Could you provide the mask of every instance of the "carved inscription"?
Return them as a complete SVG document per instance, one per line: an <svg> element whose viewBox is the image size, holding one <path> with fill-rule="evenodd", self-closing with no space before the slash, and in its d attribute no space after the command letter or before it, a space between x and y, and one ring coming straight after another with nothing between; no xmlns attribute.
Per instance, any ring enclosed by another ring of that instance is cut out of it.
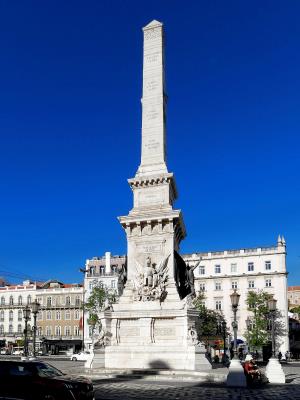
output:
<svg viewBox="0 0 300 400"><path fill-rule="evenodd" d="M153 79L146 81L144 85L145 90L147 90L149 92L155 91L158 88L159 84L158 86L158 81L154 79Z"/></svg>
<svg viewBox="0 0 300 400"><path fill-rule="evenodd" d="M149 29L145 31L144 32L144 36L145 40L148 40L156 38L160 36L161 34L161 28L152 28L154 29Z"/></svg>
<svg viewBox="0 0 300 400"><path fill-rule="evenodd" d="M155 336L175 336L176 332L175 328L171 328L165 327L167 328L155 328L154 332Z"/></svg>
<svg viewBox="0 0 300 400"><path fill-rule="evenodd" d="M141 242L136 244L136 248L139 254L140 253L148 254L155 253L162 253L163 251L163 242L148 242L150 243L145 242Z"/></svg>
<svg viewBox="0 0 300 400"><path fill-rule="evenodd" d="M146 149L152 152L156 150L160 147L160 142L155 138L148 138L148 139L144 146L145 146Z"/></svg>
<svg viewBox="0 0 300 400"><path fill-rule="evenodd" d="M155 63L159 60L160 52L154 52L156 53L152 53L144 56L144 60L145 64L150 64L150 65Z"/></svg>
<svg viewBox="0 0 300 400"><path fill-rule="evenodd" d="M155 192L151 191L147 189L147 190L140 192L138 198L138 205L141 206L154 204L158 204L162 202L162 193L157 191Z"/></svg>

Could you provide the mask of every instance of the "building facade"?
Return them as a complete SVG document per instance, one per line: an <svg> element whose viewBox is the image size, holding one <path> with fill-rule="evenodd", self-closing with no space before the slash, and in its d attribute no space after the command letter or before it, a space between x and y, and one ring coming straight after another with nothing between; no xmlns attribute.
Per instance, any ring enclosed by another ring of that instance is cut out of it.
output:
<svg viewBox="0 0 300 400"><path fill-rule="evenodd" d="M250 321L253 313L249 311L246 303L247 297L249 291L264 291L273 295L277 302L277 308L281 314L281 321L284 325L285 329L285 335L277 338L277 344L278 350L284 354L289 348L288 327L289 329L288 316L287 285L286 254L286 246L284 238L279 237L276 245L274 246L214 252L187 254L183 255L184 260L191 265L195 264L200 260L200 264L194 272L196 292L201 292L205 295L203 302L207 308L220 311L224 316L233 337L232 327L233 315L230 298L230 294L236 289L241 296L237 313L238 329L238 335L241 340L245 341L244 335L247 330L246 320L249 316Z"/></svg>
<svg viewBox="0 0 300 400"><path fill-rule="evenodd" d="M83 286L79 284L65 284L55 280L51 280L46 282L37 289L36 295L40 308L37 318L37 334L44 352L55 354L61 351L71 351L75 352L81 349L83 344L83 336L82 323L83 311L82 307L83 299Z"/></svg>
<svg viewBox="0 0 300 400"><path fill-rule="evenodd" d="M296 307L300 307L300 286L289 286L288 289L288 299L289 309L292 309Z"/></svg>
<svg viewBox="0 0 300 400"><path fill-rule="evenodd" d="M25 281L19 285L7 285L0 287L0 339L2 347L10 348L22 340L24 336L23 334L25 326L25 322L23 318L23 309L28 306L35 300L36 296L37 284L29 281ZM28 324L28 330L30 330L33 323L31 315Z"/></svg>

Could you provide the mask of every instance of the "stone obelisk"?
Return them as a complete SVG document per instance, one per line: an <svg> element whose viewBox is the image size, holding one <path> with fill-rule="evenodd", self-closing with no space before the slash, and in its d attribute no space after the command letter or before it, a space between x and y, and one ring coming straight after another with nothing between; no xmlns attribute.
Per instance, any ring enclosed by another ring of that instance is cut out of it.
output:
<svg viewBox="0 0 300 400"><path fill-rule="evenodd" d="M211 367L203 355L204 350L197 340L197 313L186 300L189 293L189 284L186 266L178 253L181 240L186 236L181 210L172 209L177 196L176 186L173 174L168 171L166 163L166 112L167 98L165 90L164 63L164 35L162 23L154 20L144 28L143 92L142 103L142 140L141 163L134 178L128 180L133 193L133 207L127 216L118 217L126 233L127 239L127 280L119 302L103 314L104 325L109 337L109 345L102 350L103 364L106 368L159 368L197 370Z"/></svg>

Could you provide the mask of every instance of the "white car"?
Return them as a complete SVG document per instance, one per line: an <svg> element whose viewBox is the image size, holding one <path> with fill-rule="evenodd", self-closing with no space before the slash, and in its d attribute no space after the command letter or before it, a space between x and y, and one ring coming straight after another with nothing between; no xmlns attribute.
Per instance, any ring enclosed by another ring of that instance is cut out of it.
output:
<svg viewBox="0 0 300 400"><path fill-rule="evenodd" d="M91 357L91 353L89 352L81 352L77 354L72 354L70 358L73 361L86 361Z"/></svg>

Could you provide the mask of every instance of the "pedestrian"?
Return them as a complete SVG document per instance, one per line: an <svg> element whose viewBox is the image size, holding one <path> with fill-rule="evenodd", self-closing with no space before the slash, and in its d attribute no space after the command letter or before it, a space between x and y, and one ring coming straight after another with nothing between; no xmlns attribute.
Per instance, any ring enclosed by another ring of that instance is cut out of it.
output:
<svg viewBox="0 0 300 400"><path fill-rule="evenodd" d="M285 358L287 362L289 359L289 353L287 350L285 353Z"/></svg>
<svg viewBox="0 0 300 400"><path fill-rule="evenodd" d="M279 350L278 356L278 360L281 361L282 357L282 354Z"/></svg>

